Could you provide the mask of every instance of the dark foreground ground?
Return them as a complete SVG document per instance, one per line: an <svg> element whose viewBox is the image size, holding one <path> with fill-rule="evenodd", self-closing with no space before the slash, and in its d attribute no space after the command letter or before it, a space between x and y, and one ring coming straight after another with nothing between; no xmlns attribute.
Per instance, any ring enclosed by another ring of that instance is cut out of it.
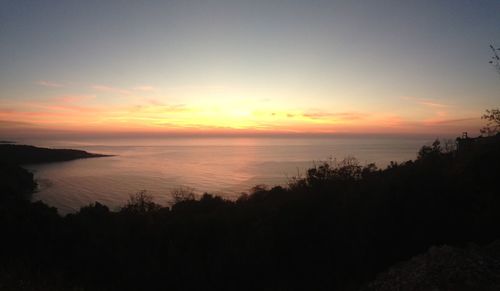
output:
<svg viewBox="0 0 500 291"><path fill-rule="evenodd" d="M82 208L78 213L60 217L56 210L40 202L29 202L29 194L36 185L31 174L17 165L19 161L4 162L0 170L0 290L499 290L499 278L500 198L500 136L468 144L459 150L443 149L439 143L421 149L417 159L380 170L373 165L361 166L352 158L336 163L324 163L310 169L304 177L298 177L285 188L257 186L250 195L243 195L236 201L230 201L208 194L196 199L186 190L175 191L176 202L172 207L157 206L146 193L137 193L119 212L112 212L104 205L97 203Z"/></svg>

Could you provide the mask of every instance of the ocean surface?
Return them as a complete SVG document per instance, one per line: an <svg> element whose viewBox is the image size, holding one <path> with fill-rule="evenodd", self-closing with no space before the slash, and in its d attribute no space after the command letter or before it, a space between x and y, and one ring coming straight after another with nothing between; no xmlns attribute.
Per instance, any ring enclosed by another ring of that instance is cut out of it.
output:
<svg viewBox="0 0 500 291"><path fill-rule="evenodd" d="M38 165L27 165L26 168L33 171L39 186L32 200L41 200L52 206L57 207L61 215L77 211L80 207L96 201L108 205L113 211L125 204L130 195L145 189L159 204L168 205L172 202L170 192L181 187L190 187L199 195L205 192L216 194L234 200L242 193L259 184L273 185L285 185L291 177L302 175L315 163L331 159L341 160L349 156L356 157L362 165L373 163L382 168L386 166L392 161L401 162L415 158L420 146L431 143L432 139L420 138L332 137L310 138L259 138L188 138L140 139L65 140L61 141L41 140L21 141L30 144L47 147L80 149L95 153L116 155L112 157L96 158Z"/></svg>

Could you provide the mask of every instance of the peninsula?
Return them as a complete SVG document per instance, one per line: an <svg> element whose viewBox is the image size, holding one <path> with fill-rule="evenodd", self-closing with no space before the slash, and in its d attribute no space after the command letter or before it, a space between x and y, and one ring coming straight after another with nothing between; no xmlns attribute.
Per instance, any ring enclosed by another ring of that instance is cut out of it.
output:
<svg viewBox="0 0 500 291"><path fill-rule="evenodd" d="M54 149L31 146L31 145L4 144L0 144L0 163L3 163L19 165L35 164L68 161L78 159L105 157L111 156L109 155L105 155L86 152L87 151L68 149Z"/></svg>

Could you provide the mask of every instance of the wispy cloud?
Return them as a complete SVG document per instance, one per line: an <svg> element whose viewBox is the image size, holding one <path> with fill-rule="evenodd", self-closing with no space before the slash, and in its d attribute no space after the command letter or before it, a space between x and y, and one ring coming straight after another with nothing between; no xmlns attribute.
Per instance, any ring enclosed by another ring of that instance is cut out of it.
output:
<svg viewBox="0 0 500 291"><path fill-rule="evenodd" d="M189 110L189 108L184 104L176 104L168 105L168 104L152 102L151 105L136 105L129 108L130 113L131 112L153 113L171 113L184 112Z"/></svg>
<svg viewBox="0 0 500 291"><path fill-rule="evenodd" d="M353 112L331 112L317 111L314 111L301 114L305 117L312 119L331 119L350 120L348 121L365 119L365 118L369 115L365 113Z"/></svg>
<svg viewBox="0 0 500 291"><path fill-rule="evenodd" d="M377 116L377 118L372 121L372 125L375 125L385 127L400 127L408 125L408 122L404 120L401 116L389 114L389 115L384 114L382 115Z"/></svg>
<svg viewBox="0 0 500 291"><path fill-rule="evenodd" d="M132 92L130 90L114 87L105 85L101 85L95 84L97 85L92 85L91 88L97 91L105 92L123 95L130 95Z"/></svg>
<svg viewBox="0 0 500 291"><path fill-rule="evenodd" d="M0 119L15 120L21 121L36 122L29 117L40 117L47 116L47 118L58 116L64 116L65 118L57 121L64 123L69 122L72 120L78 120L82 117L88 118L90 120L101 114L105 114L116 111L116 109L103 106L98 106L81 103L81 101L93 98L93 96L62 96L44 100L36 100L19 102L9 108L9 111L0 111ZM44 119L44 123L50 121Z"/></svg>
<svg viewBox="0 0 500 291"><path fill-rule="evenodd" d="M442 103L435 100L430 99L426 98L421 98L415 97L405 96L400 99L402 99L408 101L410 101L419 105L429 108L439 109L440 108L447 108L452 107L448 104Z"/></svg>
<svg viewBox="0 0 500 291"><path fill-rule="evenodd" d="M15 121L4 120L0 120L0 128L10 128L10 129L14 127L18 128L21 127L30 127L35 126L35 124L27 122Z"/></svg>
<svg viewBox="0 0 500 291"><path fill-rule="evenodd" d="M55 101L66 103L76 103L89 100L96 98L96 96L94 95L64 95L66 96L62 96L55 99Z"/></svg>
<svg viewBox="0 0 500 291"><path fill-rule="evenodd" d="M151 105L158 106L164 106L165 104L163 102L156 99L149 99L147 100Z"/></svg>
<svg viewBox="0 0 500 291"><path fill-rule="evenodd" d="M147 85L143 85L141 86L137 86L133 88L133 90L138 91L149 92L153 92L158 90L157 88L152 86Z"/></svg>
<svg viewBox="0 0 500 291"><path fill-rule="evenodd" d="M40 80L36 82L36 84L42 86L46 87L57 88L64 87L64 84L50 81L44 80Z"/></svg>
<svg viewBox="0 0 500 291"><path fill-rule="evenodd" d="M303 113L302 115L305 117L312 119L322 119L331 117L331 115L330 113L322 112L311 112L307 113Z"/></svg>
<svg viewBox="0 0 500 291"><path fill-rule="evenodd" d="M421 100L417 102L417 103L424 106L432 108L446 108L450 107L449 105L436 102L432 101L425 100Z"/></svg>
<svg viewBox="0 0 500 291"><path fill-rule="evenodd" d="M425 120L423 123L423 124L432 126L435 125L445 125L452 124L452 125L465 123L466 122L476 121L476 122L480 120L480 118L474 117L471 117L467 118L460 118L452 119L454 118L448 119L438 119L440 118Z"/></svg>
<svg viewBox="0 0 500 291"><path fill-rule="evenodd" d="M104 109L95 107L77 106L71 105L61 106L53 105L51 106L46 106L47 109L57 111L69 111L83 113L93 113L106 112Z"/></svg>

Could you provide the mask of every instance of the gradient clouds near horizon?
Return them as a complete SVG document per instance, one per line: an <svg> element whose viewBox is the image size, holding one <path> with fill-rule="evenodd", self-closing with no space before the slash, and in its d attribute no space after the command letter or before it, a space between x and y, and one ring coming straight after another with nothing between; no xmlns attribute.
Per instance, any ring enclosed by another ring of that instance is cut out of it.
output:
<svg viewBox="0 0 500 291"><path fill-rule="evenodd" d="M40 132L112 132L249 134L272 133L354 133L457 134L465 130L476 132L481 125L480 116L484 110L500 104L500 77L489 64L489 43L500 44L500 1L216 1L2 1L0 5L0 133L7 135Z"/></svg>

